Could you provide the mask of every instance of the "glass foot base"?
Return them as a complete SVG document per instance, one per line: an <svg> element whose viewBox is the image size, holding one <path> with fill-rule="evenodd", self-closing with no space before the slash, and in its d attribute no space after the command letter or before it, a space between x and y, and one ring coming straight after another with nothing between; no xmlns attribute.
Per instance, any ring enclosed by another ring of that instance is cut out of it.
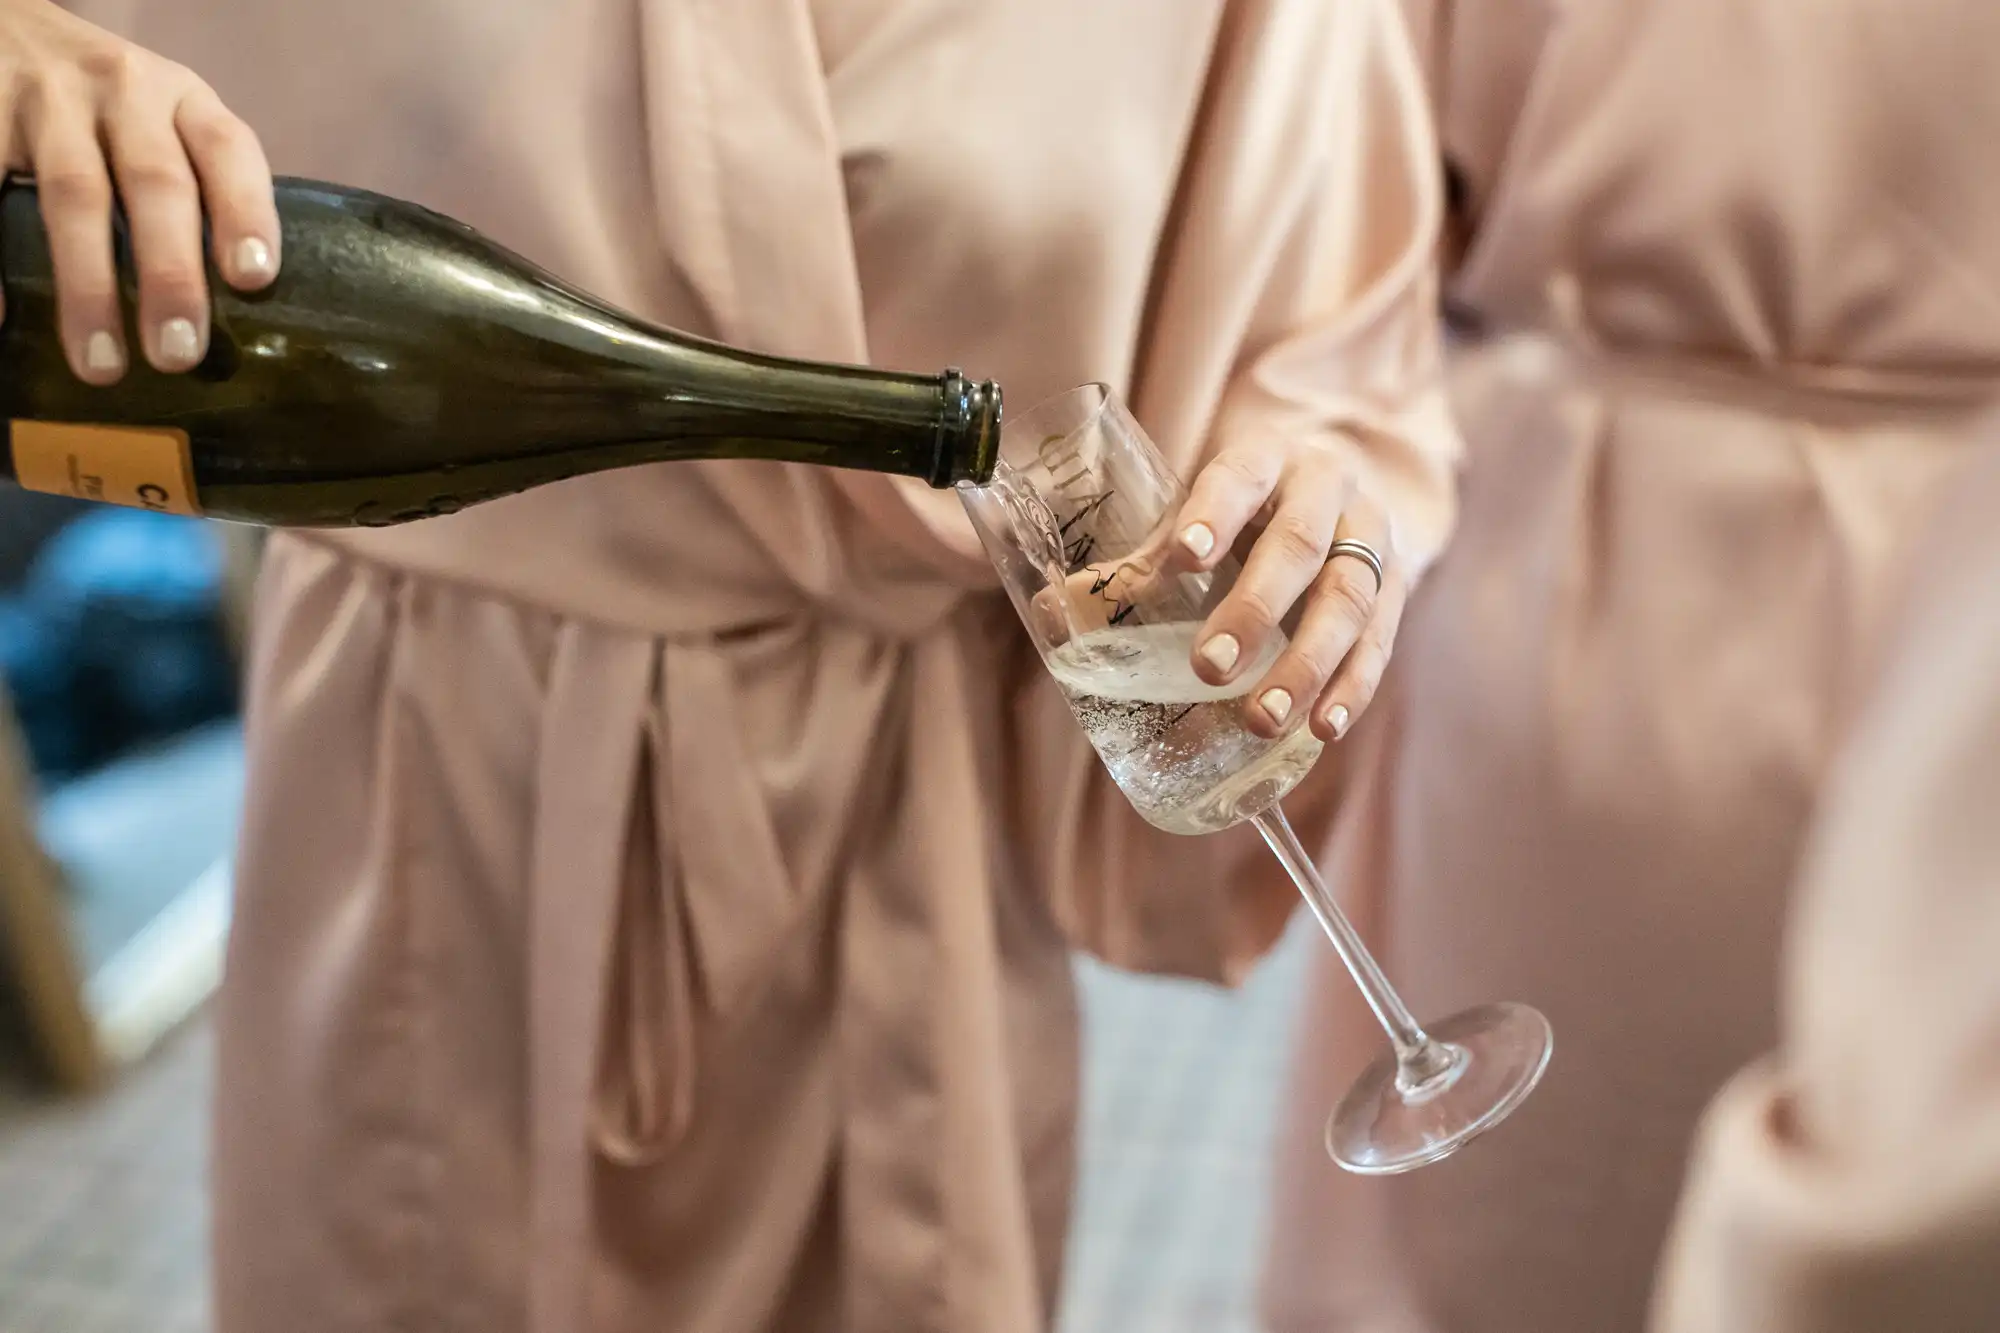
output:
<svg viewBox="0 0 2000 1333"><path fill-rule="evenodd" d="M1429 1080L1408 1089L1399 1086L1397 1060L1386 1054L1366 1070L1347 1093L1327 1124L1325 1140L1328 1154L1344 1169L1362 1175L1396 1175L1439 1161L1498 1124L1522 1104L1540 1081L1553 1052L1553 1032L1545 1017L1529 1006L1505 1002L1467 1010L1428 1028L1432 1040L1445 1048L1451 1059Z"/></svg>

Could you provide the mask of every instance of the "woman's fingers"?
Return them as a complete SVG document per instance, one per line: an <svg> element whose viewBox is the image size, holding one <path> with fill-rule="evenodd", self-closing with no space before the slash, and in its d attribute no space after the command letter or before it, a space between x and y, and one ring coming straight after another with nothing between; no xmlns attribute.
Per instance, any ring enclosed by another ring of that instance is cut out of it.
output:
<svg viewBox="0 0 2000 1333"><path fill-rule="evenodd" d="M1392 567L1376 604L1375 611L1313 710L1311 727L1322 740L1341 740L1374 699L1391 656L1408 596L1408 586L1400 571Z"/></svg>
<svg viewBox="0 0 2000 1333"><path fill-rule="evenodd" d="M104 115L104 135L128 225L138 284L138 329L147 360L158 370L173 373L190 369L205 355L209 330L209 302L202 248L202 201L194 172L173 123L173 107L179 93L150 71L136 71L115 93Z"/></svg>
<svg viewBox="0 0 2000 1333"><path fill-rule="evenodd" d="M112 183L98 139L94 105L88 89L73 78L51 76L26 90L19 125L32 160L57 285L60 335L73 371L88 384L107 385L120 379L127 364L112 245Z"/></svg>
<svg viewBox="0 0 2000 1333"><path fill-rule="evenodd" d="M280 264L281 230L276 212L270 167L258 138L207 85L195 80L175 111L174 123L209 210L216 267L233 287L246 291L261 289L275 279Z"/></svg>
<svg viewBox="0 0 2000 1333"><path fill-rule="evenodd" d="M1325 455L1310 453L1293 457L1271 501L1274 511L1249 553L1240 576L1208 617L1196 649L1196 671L1211 684L1226 684L1260 660L1294 604L1319 577L1353 483Z"/></svg>
<svg viewBox="0 0 2000 1333"><path fill-rule="evenodd" d="M1249 689L1246 720L1253 731L1271 738L1298 724L1303 710L1311 709L1310 725L1324 740L1342 736L1372 699L1392 648L1407 590L1385 513L1357 490L1355 478L1336 449L1280 443L1226 449L1197 476L1173 528L1172 550L1158 573L1217 569L1246 532L1263 520L1239 575L1203 624L1193 655L1195 673L1210 685L1230 685L1259 668L1302 597L1296 634ZM1356 542L1377 556L1382 566L1336 547L1339 541Z"/></svg>
<svg viewBox="0 0 2000 1333"><path fill-rule="evenodd" d="M211 309L201 231L204 201L214 221L216 267L232 285L248 290L268 285L277 272L279 232L269 168L254 136L193 73L50 4L18 0L0 6L0 125L7 169L34 173L55 273L60 334L71 366L84 381L104 386L119 380L130 362L116 266L113 227L114 192L127 217L138 294L137 325L145 358L160 371L185 371L200 362L207 348Z"/></svg>
<svg viewBox="0 0 2000 1333"><path fill-rule="evenodd" d="M1285 472L1288 459L1286 450L1278 446L1245 446L1221 451L1195 478L1175 527L1176 559L1185 570L1210 570L1231 551L1241 533L1266 507Z"/></svg>
<svg viewBox="0 0 2000 1333"><path fill-rule="evenodd" d="M1296 720L1300 708L1315 707L1313 726L1325 738L1333 735L1325 692L1381 615L1390 592L1386 577L1379 587L1374 567L1354 554L1336 554L1322 561L1313 578L1296 633L1262 680L1253 687L1249 720L1253 730L1273 737ZM1395 567L1385 519L1372 503L1356 502L1342 517L1334 539L1364 543L1382 558L1386 569ZM1349 718L1359 711L1350 704Z"/></svg>

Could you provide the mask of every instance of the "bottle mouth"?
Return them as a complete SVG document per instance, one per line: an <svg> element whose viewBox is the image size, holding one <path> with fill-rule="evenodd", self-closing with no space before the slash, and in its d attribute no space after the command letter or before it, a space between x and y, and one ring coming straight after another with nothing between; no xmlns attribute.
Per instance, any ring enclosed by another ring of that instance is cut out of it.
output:
<svg viewBox="0 0 2000 1333"><path fill-rule="evenodd" d="M999 460L1003 409L1003 393L997 381L972 381L956 369L949 369L942 378L943 408L929 484L941 490L963 484L983 485L990 481Z"/></svg>

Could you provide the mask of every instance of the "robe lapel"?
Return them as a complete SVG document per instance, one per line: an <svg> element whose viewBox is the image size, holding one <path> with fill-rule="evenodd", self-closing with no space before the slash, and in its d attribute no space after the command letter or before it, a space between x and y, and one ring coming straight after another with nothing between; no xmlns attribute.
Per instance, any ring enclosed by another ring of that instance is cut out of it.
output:
<svg viewBox="0 0 2000 1333"><path fill-rule="evenodd" d="M755 350L816 360L858 363L868 360L862 300L840 157L826 78L806 0L641 0L647 117L662 238L713 315L716 337ZM721 497L807 594L828 598L847 582L836 519L820 480L799 470L766 463L704 464L704 473Z"/></svg>
<svg viewBox="0 0 2000 1333"><path fill-rule="evenodd" d="M868 357L859 277L827 80L806 0L643 0L647 113L655 163L659 214L668 250L680 257L715 316L719 338L781 355L859 363Z"/></svg>
<svg viewBox="0 0 2000 1333"><path fill-rule="evenodd" d="M869 361L865 314L842 159L827 73L807 0L642 0L648 121L663 238L714 316L716 337L734 344L781 355L857 364ZM724 497L806 592L836 602L850 582L831 500L836 494L871 533L932 560L951 558L950 578L980 586L991 578L982 554L949 495L931 495L923 484L848 472L816 477L801 469L750 463L710 465L706 471Z"/></svg>

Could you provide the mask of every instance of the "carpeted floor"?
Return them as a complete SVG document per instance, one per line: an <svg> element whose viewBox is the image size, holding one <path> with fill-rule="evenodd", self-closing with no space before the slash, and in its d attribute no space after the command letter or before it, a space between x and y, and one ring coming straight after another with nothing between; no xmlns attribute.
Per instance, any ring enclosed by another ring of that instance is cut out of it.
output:
<svg viewBox="0 0 2000 1333"><path fill-rule="evenodd" d="M207 1027L198 1023L173 1039L108 1094L87 1101L63 1102L29 1095L17 1079L0 1085L0 1333L203 1333L208 1327L205 1281L206 1211L202 1188L210 1051Z"/></svg>

